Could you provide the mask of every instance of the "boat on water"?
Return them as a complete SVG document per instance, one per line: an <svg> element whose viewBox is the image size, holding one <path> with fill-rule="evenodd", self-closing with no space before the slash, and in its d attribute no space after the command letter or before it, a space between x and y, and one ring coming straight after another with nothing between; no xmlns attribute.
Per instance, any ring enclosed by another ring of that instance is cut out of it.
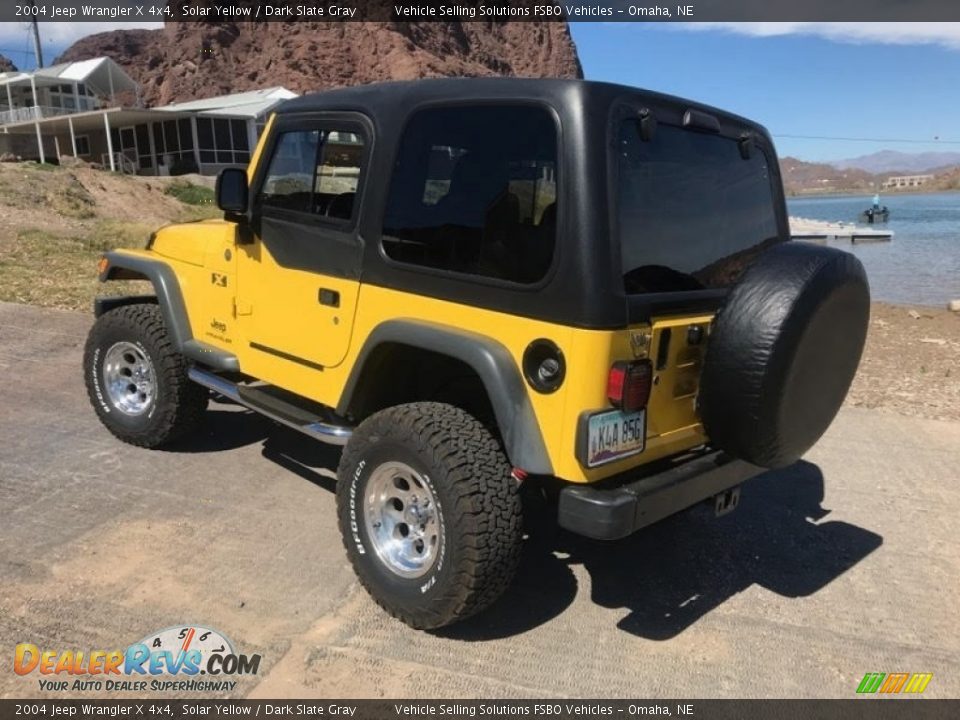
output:
<svg viewBox="0 0 960 720"><path fill-rule="evenodd" d="M859 217L861 222L865 222L871 224L888 222L889 216L889 210L886 206L870 208L862 212Z"/></svg>
<svg viewBox="0 0 960 720"><path fill-rule="evenodd" d="M872 207L862 212L859 217L860 221L870 224L882 223L887 222L889 215L889 209L885 206L880 206L880 194L876 193L873 198Z"/></svg>

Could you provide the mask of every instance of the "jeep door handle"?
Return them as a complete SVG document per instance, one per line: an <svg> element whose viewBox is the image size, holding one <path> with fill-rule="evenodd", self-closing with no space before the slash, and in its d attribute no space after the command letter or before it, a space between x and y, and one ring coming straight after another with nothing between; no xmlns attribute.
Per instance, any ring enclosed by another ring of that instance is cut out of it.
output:
<svg viewBox="0 0 960 720"><path fill-rule="evenodd" d="M318 294L318 300L321 305L330 306L335 308L340 306L340 292L326 288L320 288Z"/></svg>

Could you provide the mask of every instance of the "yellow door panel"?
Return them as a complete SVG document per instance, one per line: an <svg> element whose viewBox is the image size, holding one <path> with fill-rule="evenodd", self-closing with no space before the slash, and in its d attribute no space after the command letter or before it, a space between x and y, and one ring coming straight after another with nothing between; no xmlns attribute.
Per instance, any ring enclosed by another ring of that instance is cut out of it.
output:
<svg viewBox="0 0 960 720"><path fill-rule="evenodd" d="M362 193L360 179L369 149L369 137L360 116L321 113L304 117L291 117L284 121L271 121L268 141L261 142L255 154L256 163L265 167L261 181L253 171L250 232L253 242L238 246L238 273L237 312L252 363L267 370L262 379L282 386L283 374L296 366L321 373L342 363L349 349L360 274L362 244L356 231L357 199Z"/></svg>
<svg viewBox="0 0 960 720"><path fill-rule="evenodd" d="M337 366L344 360L349 347L358 292L358 281L280 266L263 242L259 240L253 244L238 246L240 282L238 304L243 302L243 314L238 316L251 349L286 360L284 364L298 361L308 367L312 364L325 368Z"/></svg>

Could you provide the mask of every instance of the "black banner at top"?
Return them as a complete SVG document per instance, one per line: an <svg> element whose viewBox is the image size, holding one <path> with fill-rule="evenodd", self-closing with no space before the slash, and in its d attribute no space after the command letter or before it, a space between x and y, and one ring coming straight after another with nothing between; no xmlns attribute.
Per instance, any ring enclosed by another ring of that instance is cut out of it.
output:
<svg viewBox="0 0 960 720"><path fill-rule="evenodd" d="M5 0L0 6L0 21L81 22L154 22L173 21L218 22L242 21L261 22L322 21L505 21L700 22L939 22L960 21L960 3L956 0L552 0L464 0L407 2L400 0Z"/></svg>
<svg viewBox="0 0 960 720"><path fill-rule="evenodd" d="M420 720L493 718L497 720L644 720L667 717L689 720L896 720L953 720L960 710L960 700L678 700L573 700L569 699L519 700L230 700L153 698L141 700L0 700L0 720L123 718L127 720L192 720L197 717L230 720L238 718L304 718L342 720Z"/></svg>

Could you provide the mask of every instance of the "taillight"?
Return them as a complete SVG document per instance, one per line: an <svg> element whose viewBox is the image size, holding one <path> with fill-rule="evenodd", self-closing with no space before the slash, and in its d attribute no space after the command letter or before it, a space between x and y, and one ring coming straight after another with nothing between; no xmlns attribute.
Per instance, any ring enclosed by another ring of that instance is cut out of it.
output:
<svg viewBox="0 0 960 720"><path fill-rule="evenodd" d="M611 404L626 412L635 412L645 407L649 399L652 381L652 365L649 359L630 362L619 361L614 363L610 370L608 378L607 395Z"/></svg>

